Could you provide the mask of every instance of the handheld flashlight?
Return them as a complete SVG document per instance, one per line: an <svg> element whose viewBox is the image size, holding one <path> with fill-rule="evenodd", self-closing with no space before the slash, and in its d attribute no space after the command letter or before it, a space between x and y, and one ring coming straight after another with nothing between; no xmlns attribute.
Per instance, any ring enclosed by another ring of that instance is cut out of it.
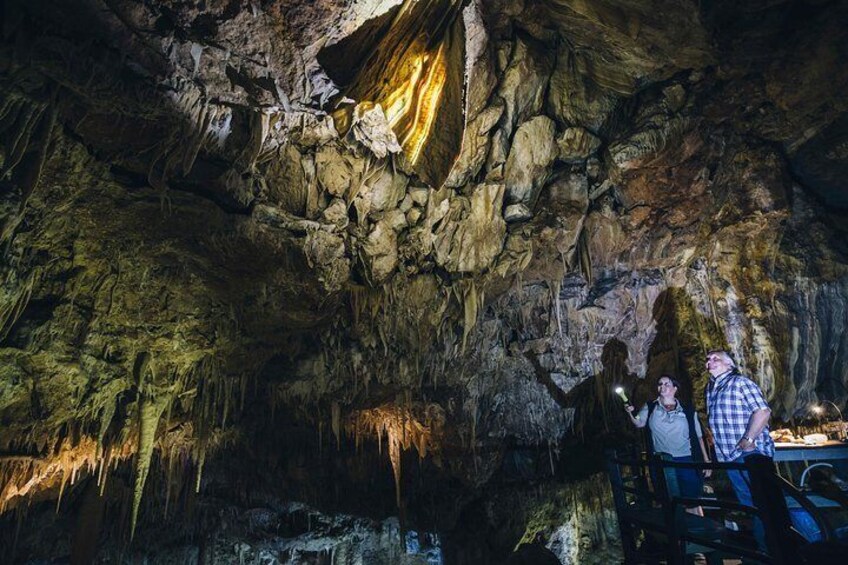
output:
<svg viewBox="0 0 848 565"><path fill-rule="evenodd" d="M625 392L624 391L623 387L616 387L614 391L622 400L626 406L630 406L631 404ZM638 414L634 416L634 419L640 419Z"/></svg>

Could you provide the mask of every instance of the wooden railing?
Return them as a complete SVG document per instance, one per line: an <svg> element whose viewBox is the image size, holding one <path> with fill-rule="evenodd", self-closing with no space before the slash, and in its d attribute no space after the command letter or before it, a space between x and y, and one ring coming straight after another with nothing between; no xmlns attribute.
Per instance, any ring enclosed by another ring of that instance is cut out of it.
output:
<svg viewBox="0 0 848 565"><path fill-rule="evenodd" d="M748 456L744 463L689 463L671 461L668 457L656 456L650 460L634 455L627 456L611 451L607 453L607 466L617 513L626 563L641 563L661 560L669 563L682 564L687 554L712 552L724 556L735 556L762 563L793 564L802 562L799 551L807 541L792 527L786 498L793 500L814 519L825 541L832 537L832 528L823 514L804 494L777 474L772 459L758 455ZM744 471L749 473L754 507L741 504L734 499L706 496L691 498L681 496L675 471L679 468L720 471ZM750 521L761 520L765 536L764 544L727 528L724 522L711 518L712 514L730 511L745 514ZM661 544L660 555L647 555L636 546L640 530ZM686 507L708 507L710 518L686 513ZM648 488L648 476L653 476L653 489Z"/></svg>

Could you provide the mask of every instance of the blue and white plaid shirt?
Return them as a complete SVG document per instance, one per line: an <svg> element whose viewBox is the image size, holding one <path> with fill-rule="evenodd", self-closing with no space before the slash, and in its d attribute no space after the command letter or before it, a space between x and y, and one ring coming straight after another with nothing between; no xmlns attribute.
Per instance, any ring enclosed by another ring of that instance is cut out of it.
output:
<svg viewBox="0 0 848 565"><path fill-rule="evenodd" d="M709 424L714 436L717 460L722 461L733 461L743 453L736 445L744 437L751 416L754 411L762 409L769 409L761 390L754 382L735 371L730 371L715 378L711 378L706 391L706 398ZM774 457L774 443L769 434L769 429L767 425L755 440L755 449L766 456Z"/></svg>

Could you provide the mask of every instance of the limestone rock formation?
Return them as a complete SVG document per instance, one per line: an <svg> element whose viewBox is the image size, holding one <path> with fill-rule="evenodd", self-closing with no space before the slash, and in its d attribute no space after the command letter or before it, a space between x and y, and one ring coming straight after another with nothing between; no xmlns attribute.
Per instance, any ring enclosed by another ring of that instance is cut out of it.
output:
<svg viewBox="0 0 848 565"><path fill-rule="evenodd" d="M654 377L676 374L698 406L705 386L703 351L727 348L765 392L776 420L803 419L811 403L848 401L848 258L845 177L848 167L848 66L844 65L845 3L802 0L697 3L686 0L246 1L11 0L4 7L0 86L0 545L17 548L13 559L103 561L122 555L165 562L198 556L263 559L333 546L337 563L421 561L423 550L397 556L390 540L436 547L455 562L497 562L539 533L559 559L583 562L614 547L596 478L599 448L632 437L609 389L627 385L638 404L655 394ZM563 504L515 503L531 481Z"/></svg>
<svg viewBox="0 0 848 565"><path fill-rule="evenodd" d="M436 262L451 272L480 272L489 267L502 250L506 227L502 214L505 190L504 185L490 184L483 184L474 188L470 199L458 198L451 201L450 210L444 218L439 229L435 233L434 249Z"/></svg>
<svg viewBox="0 0 848 565"><path fill-rule="evenodd" d="M515 203L520 202L532 207L542 188L547 181L554 161L557 155L557 147L555 141L555 123L547 116L538 116L520 125L516 133L505 167L505 182L507 187L508 201Z"/></svg>
<svg viewBox="0 0 848 565"><path fill-rule="evenodd" d="M565 129L557 139L557 144L559 148L559 159L568 162L577 162L585 160L595 152L600 146L601 140L583 128L575 127Z"/></svg>

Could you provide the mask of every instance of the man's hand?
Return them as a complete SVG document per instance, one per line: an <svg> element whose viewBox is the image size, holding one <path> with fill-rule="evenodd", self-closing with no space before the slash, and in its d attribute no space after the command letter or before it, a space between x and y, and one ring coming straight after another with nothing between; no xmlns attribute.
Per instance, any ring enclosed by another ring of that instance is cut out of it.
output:
<svg viewBox="0 0 848 565"><path fill-rule="evenodd" d="M743 452L748 452L753 451L756 447L756 443L752 441L747 438L748 437L744 437L737 443L736 448Z"/></svg>

